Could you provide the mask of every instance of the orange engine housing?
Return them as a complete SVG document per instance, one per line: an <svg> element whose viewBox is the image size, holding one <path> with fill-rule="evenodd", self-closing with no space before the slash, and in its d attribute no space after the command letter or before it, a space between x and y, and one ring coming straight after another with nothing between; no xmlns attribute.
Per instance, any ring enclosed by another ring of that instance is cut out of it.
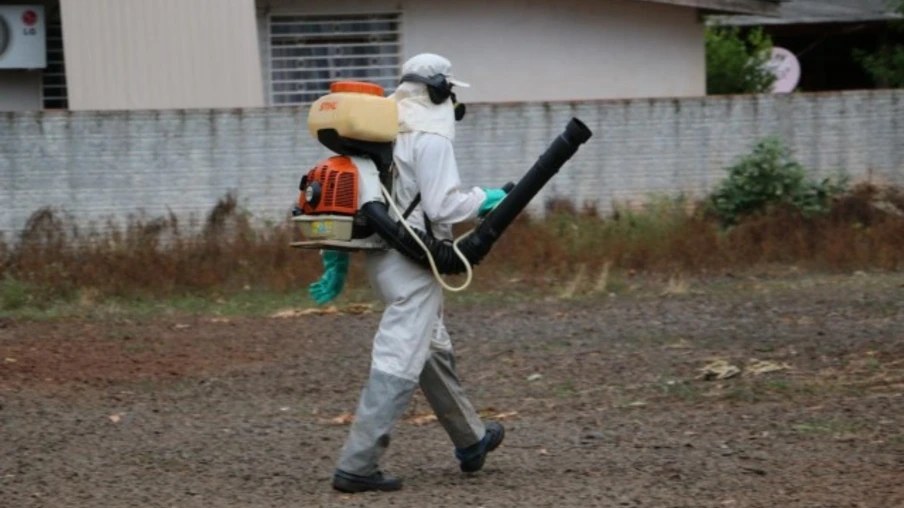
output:
<svg viewBox="0 0 904 508"><path fill-rule="evenodd" d="M351 159L345 156L334 156L320 162L303 177L301 181L298 203L304 214L311 215L330 214L354 216L358 210L358 177L357 168ZM313 191L308 192L309 186Z"/></svg>

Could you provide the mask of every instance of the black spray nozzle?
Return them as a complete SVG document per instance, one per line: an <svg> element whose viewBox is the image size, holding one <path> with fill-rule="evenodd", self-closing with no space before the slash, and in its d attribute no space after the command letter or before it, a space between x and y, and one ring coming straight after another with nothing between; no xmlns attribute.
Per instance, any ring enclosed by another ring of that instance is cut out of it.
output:
<svg viewBox="0 0 904 508"><path fill-rule="evenodd" d="M581 120L573 118L566 127L563 133L558 136L521 180L508 193L506 197L485 219L475 233L480 233L495 241L519 214L569 159L577 152L578 148L592 137L592 133Z"/></svg>
<svg viewBox="0 0 904 508"><path fill-rule="evenodd" d="M580 145L585 143L592 137L593 133L583 122L576 118L573 118L566 127L566 129L562 136L566 138L567 141L576 145Z"/></svg>

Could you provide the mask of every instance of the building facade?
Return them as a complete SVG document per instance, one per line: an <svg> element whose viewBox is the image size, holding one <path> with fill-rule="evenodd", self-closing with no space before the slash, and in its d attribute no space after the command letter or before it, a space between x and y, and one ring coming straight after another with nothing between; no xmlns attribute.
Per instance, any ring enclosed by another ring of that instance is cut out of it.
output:
<svg viewBox="0 0 904 508"><path fill-rule="evenodd" d="M770 14L778 4L766 0L458 0L160 0L18 0L45 7L48 58L46 69L0 70L0 110L68 109L93 110L236 108L304 105L323 93L337 78L375 81L391 92L406 58L423 51L439 52L451 58L457 75L475 85L460 95L469 102L571 101L647 97L685 97L705 94L705 63L702 14L712 12Z"/></svg>

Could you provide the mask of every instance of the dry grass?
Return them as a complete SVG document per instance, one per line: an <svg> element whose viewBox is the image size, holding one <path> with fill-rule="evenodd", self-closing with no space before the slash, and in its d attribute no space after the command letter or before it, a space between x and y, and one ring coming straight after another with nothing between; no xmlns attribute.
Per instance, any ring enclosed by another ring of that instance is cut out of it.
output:
<svg viewBox="0 0 904 508"><path fill-rule="evenodd" d="M521 215L478 269L476 289L515 279L540 288L554 283L565 296L577 294L582 286L593 292L605 291L610 281L610 269L655 272L671 275L668 292L683 295L689 289L682 275L789 262L805 268L835 271L874 269L896 270L904 266L904 192L862 185L837 202L828 216L808 221L789 210L778 210L748 220L730 231L722 231L715 220L697 211L684 200L662 199L641 210L620 209L610 217L599 217L592 209L577 210L563 203L553 203L544 221ZM199 227L186 227L174 216L151 219L132 218L124 228L112 224L100 231L82 231L61 213L46 209L35 212L17 243L0 245L0 306L7 307L57 299L98 301L111 296L144 296L163 297L186 294L219 295L250 289L280 292L298 291L317 278L322 270L317 252L288 248L291 235L288 223L256 229L231 195L222 198ZM353 256L351 287L365 284L361 256Z"/></svg>
<svg viewBox="0 0 904 508"><path fill-rule="evenodd" d="M132 218L124 228L111 223L101 231L81 231L73 222L55 211L43 209L33 214L16 245L0 245L0 281L13 281L26 288L31 299L39 301L57 298L96 298L112 296L164 296L194 293L216 294L244 290L251 288L284 291L298 287L298 281L313 280L320 268L316 252L300 252L287 247L291 233L286 225L264 228L253 228L248 217L239 210L235 196L227 195L211 210L200 228L187 228L174 216L152 219Z"/></svg>
<svg viewBox="0 0 904 508"><path fill-rule="evenodd" d="M492 253L494 260L504 259L520 271L557 272L557 276L567 278L577 266L586 266L589 271L598 272L610 263L613 268L670 273L699 273L707 271L786 263L819 270L842 271L872 268L894 270L904 266L904 192L861 185L836 202L828 216L808 220L792 210L780 209L749 219L729 231L720 230L716 220L680 199L656 200L641 210L618 209L611 217L601 218L588 211L577 211L560 204L542 223L524 217Z"/></svg>

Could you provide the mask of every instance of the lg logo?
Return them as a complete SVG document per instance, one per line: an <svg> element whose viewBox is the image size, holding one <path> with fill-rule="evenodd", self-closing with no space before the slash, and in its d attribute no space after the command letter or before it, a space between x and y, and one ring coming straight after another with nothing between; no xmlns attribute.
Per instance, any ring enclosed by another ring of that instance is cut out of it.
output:
<svg viewBox="0 0 904 508"><path fill-rule="evenodd" d="M38 21L38 16L36 12L32 10L26 10L22 15L22 21L24 26L23 31L23 35L29 36L33 36L37 35L37 30L35 27Z"/></svg>
<svg viewBox="0 0 904 508"><path fill-rule="evenodd" d="M22 20L23 24L27 27L31 27L35 25L38 21L38 17L36 12L32 10L26 10L22 16Z"/></svg>

